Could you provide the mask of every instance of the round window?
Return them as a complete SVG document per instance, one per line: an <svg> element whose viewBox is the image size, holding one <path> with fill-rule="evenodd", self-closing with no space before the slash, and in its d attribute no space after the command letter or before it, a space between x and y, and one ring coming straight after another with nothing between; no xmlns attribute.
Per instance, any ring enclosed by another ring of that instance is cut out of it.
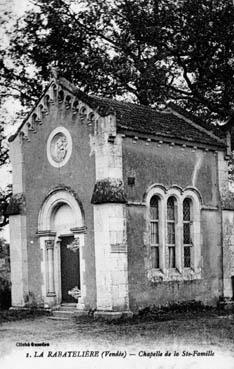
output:
<svg viewBox="0 0 234 369"><path fill-rule="evenodd" d="M71 136L69 132L66 128L62 127L57 127L57 128L53 130L49 136L47 143L47 154L48 160L52 166L59 168L60 167L64 166L68 161L71 155L72 149L72 140Z"/></svg>

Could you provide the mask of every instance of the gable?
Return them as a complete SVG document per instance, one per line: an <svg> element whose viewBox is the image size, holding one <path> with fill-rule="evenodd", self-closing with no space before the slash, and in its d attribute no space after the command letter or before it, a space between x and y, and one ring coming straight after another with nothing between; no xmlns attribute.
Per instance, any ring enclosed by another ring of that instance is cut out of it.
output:
<svg viewBox="0 0 234 369"><path fill-rule="evenodd" d="M117 132L129 134L142 135L152 138L164 139L168 141L181 141L191 143L195 145L202 144L202 146L213 146L224 149L226 146L224 138L219 136L207 129L185 116L172 105L163 111L158 111L152 108L140 105L113 100L85 94L64 78L60 78L52 80L35 106L21 125L16 134L8 140L13 141L16 135L20 135L27 140L30 131L36 133L37 129L43 123L43 118L48 114L50 106L57 100L59 105L63 103L66 110L71 110L73 115L79 115L81 121L86 119L88 127L92 127L92 131L95 132L95 123L98 118L112 115L116 117L116 124L115 128Z"/></svg>

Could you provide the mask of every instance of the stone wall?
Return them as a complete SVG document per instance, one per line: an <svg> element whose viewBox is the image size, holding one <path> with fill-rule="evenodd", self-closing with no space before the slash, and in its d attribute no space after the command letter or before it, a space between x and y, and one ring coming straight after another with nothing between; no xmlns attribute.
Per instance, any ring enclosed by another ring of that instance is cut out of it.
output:
<svg viewBox="0 0 234 369"><path fill-rule="evenodd" d="M224 297L233 298L234 294L232 280L234 277L234 210L222 210L223 228L223 271L224 293Z"/></svg>
<svg viewBox="0 0 234 369"><path fill-rule="evenodd" d="M38 217L40 209L48 193L57 187L68 188L76 194L83 207L85 218L85 225L87 228L86 241L86 245L84 249L85 268L84 275L88 292L86 304L91 307L95 306L96 297L95 278L94 242L93 223L93 210L90 203L95 182L95 167L94 154L92 145L91 132L92 127L87 124L87 119L81 119L78 114L74 114L71 110L66 109L65 102L59 104L56 100L55 104L50 104L48 108L48 113L43 116L42 124L38 126L37 131L28 131L28 140L22 140L23 184L26 201L27 227L26 244L28 263L28 294L34 298L39 304L42 298L41 293L42 278L41 271L41 260L42 256L37 235L38 225ZM70 132L72 139L72 151L70 159L63 167L57 168L52 166L47 159L47 140L53 129L60 126L64 127ZM17 171L15 181L17 184L19 175ZM16 144L14 140L12 147Z"/></svg>
<svg viewBox="0 0 234 369"><path fill-rule="evenodd" d="M128 202L127 211L127 227L129 275L129 290L130 308L134 310L146 306L153 304L159 305L179 301L196 299L211 304L215 303L222 292L222 259L221 236L221 214L219 208L219 199L217 169L217 153L192 148L147 142L140 140L136 142L129 138L123 138L123 168ZM146 240L147 229L145 195L150 187L155 184L162 185L167 188L177 186L183 190L189 187L195 188L201 194L201 257L200 261L201 269L201 276L185 280L163 281L154 282L148 279L149 257L149 251ZM134 178L135 184L129 182L129 177Z"/></svg>

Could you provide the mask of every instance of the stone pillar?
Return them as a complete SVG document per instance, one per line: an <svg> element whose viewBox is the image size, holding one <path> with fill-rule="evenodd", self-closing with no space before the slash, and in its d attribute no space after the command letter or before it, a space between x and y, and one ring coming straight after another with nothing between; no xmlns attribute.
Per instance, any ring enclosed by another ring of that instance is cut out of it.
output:
<svg viewBox="0 0 234 369"><path fill-rule="evenodd" d="M129 312L128 275L127 249L126 230L126 198L124 190L123 177L122 152L122 137L116 132L116 123L115 114L111 115L99 120L98 132L94 139L96 182L91 202L94 210L94 229L95 251L96 279L97 305L97 313L108 312Z"/></svg>
<svg viewBox="0 0 234 369"><path fill-rule="evenodd" d="M12 165L13 189L13 195L7 210L9 216L10 234L10 254L12 293L12 306L16 306L21 307L27 305L29 297L28 274L28 263L27 240L26 203L25 205L24 186L24 165L22 147L23 143L18 135L13 142L9 138L10 144L10 157Z"/></svg>
<svg viewBox="0 0 234 369"><path fill-rule="evenodd" d="M40 247L42 252L41 267L41 273L43 278L42 289L42 295L44 302L45 307L52 306L57 303L59 303L58 298L56 291L55 284L55 257L54 253L56 232L47 231L40 231L36 234L40 239Z"/></svg>
<svg viewBox="0 0 234 369"><path fill-rule="evenodd" d="M223 236L223 294L225 298L232 298L233 296L232 277L234 277L234 210L222 210Z"/></svg>
<svg viewBox="0 0 234 369"><path fill-rule="evenodd" d="M233 180L229 176L229 161L231 157L227 155L223 152L218 152L218 156L217 161L218 169L219 187L221 203L221 211L222 233L222 252L221 257L222 257L223 291L223 298L232 298L233 294L232 287L232 276L234 276L234 212L234 187ZM228 150L229 155L231 150Z"/></svg>
<svg viewBox="0 0 234 369"><path fill-rule="evenodd" d="M10 215L10 253L11 275L11 281L12 285L11 289L12 295L12 307L22 307L26 305L28 300L29 289L28 284L28 260L27 245L26 222L26 215Z"/></svg>
<svg viewBox="0 0 234 369"><path fill-rule="evenodd" d="M47 296L49 297L53 297L56 295L55 292L54 273L54 240L52 239L47 239L49 240L45 240L46 253L47 265Z"/></svg>
<svg viewBox="0 0 234 369"><path fill-rule="evenodd" d="M93 196L92 201L94 205L94 223L95 245L96 281L97 297L97 310L100 312L129 312L128 277L127 247L126 232L126 207L122 183L115 180L110 180L108 185L108 181L100 182L96 185ZM103 193L100 187L106 187ZM104 194L104 197L99 196L99 194Z"/></svg>

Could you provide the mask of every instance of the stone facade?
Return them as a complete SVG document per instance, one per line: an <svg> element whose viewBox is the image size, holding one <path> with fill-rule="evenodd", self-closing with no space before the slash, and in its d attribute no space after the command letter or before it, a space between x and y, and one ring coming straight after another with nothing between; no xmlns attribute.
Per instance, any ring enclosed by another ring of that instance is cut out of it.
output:
<svg viewBox="0 0 234 369"><path fill-rule="evenodd" d="M86 96L63 78L51 81L35 108L24 121L15 136L11 138L11 158L13 166L13 198L9 212L10 216L12 301L13 306L26 306L30 301L39 306L57 306L66 300L66 288L70 296L75 290L78 300L77 309L82 310L96 309L100 312L129 312L152 304L161 305L172 302L196 299L209 304L215 303L221 295L232 294L231 280L233 265L227 266L232 251L233 239L233 213L222 209L222 197L227 179L226 145L224 140L175 112L155 113L151 108L146 115L139 107L97 98ZM152 267L152 249L150 221L150 201L153 193L160 197L159 241L160 255L160 267ZM176 216L174 222L175 251L175 267L169 269L169 260L167 202L171 195L176 202ZM187 197L191 203L191 218L189 222L190 246L189 267L184 268L183 203ZM181 134L162 132L166 118L170 130L170 119L184 129ZM78 260L79 279L74 283L71 275L74 258ZM141 125L137 126L140 113L146 122L144 130ZM154 118L161 132L156 133L153 123ZM152 128L147 127L147 115Z"/></svg>

